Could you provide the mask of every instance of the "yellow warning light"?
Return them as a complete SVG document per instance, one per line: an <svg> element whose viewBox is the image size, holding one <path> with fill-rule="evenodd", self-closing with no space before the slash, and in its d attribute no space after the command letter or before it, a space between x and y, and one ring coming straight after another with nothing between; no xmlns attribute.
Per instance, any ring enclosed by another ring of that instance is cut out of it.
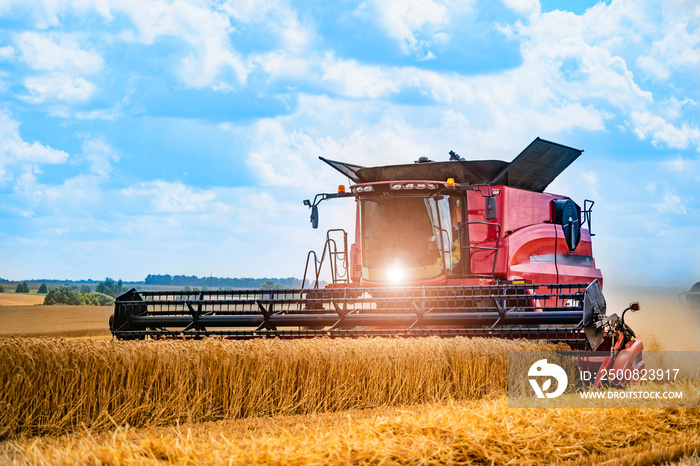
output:
<svg viewBox="0 0 700 466"><path fill-rule="evenodd" d="M344 193L346 192L345 187L344 185L339 185L338 188L338 193Z"/></svg>
<svg viewBox="0 0 700 466"><path fill-rule="evenodd" d="M455 182L454 178L448 178L446 182L446 186L450 187L454 187L455 186Z"/></svg>

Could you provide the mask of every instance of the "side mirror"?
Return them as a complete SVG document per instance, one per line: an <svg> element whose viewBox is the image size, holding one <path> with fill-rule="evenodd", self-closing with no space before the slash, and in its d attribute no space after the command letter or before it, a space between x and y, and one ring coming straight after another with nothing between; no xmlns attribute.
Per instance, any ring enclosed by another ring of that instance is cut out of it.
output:
<svg viewBox="0 0 700 466"><path fill-rule="evenodd" d="M629 310L633 312L636 312L640 310L640 307L639 302L631 302L629 306Z"/></svg>
<svg viewBox="0 0 700 466"><path fill-rule="evenodd" d="M485 198L485 218L488 220L493 220L497 219L497 205L495 197L490 196Z"/></svg>
<svg viewBox="0 0 700 466"><path fill-rule="evenodd" d="M317 229L318 227L318 215L319 215L318 211L318 207L317 205L313 205L312 207L311 205L311 214L310 219L312 226L312 228Z"/></svg>

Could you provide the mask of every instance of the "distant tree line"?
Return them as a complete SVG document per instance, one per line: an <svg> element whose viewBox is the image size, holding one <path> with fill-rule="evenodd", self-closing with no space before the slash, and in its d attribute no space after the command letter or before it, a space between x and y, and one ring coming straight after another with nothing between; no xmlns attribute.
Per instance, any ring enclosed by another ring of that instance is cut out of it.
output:
<svg viewBox="0 0 700 466"><path fill-rule="evenodd" d="M107 306L114 305L115 298L126 291L121 279L116 281L108 277L105 280L98 283L93 292L88 285L83 285L79 288L75 285L64 285L48 289L44 302L45 305L52 305L56 304L73 305Z"/></svg>
<svg viewBox="0 0 700 466"><path fill-rule="evenodd" d="M269 286L266 282L270 281L284 288L299 288L301 285L301 279L291 277L285 278L236 278L204 277L177 275L173 276L169 275L155 275L149 274L145 280L145 285L178 286L200 286L223 288L229 287L234 288L260 288L264 283Z"/></svg>

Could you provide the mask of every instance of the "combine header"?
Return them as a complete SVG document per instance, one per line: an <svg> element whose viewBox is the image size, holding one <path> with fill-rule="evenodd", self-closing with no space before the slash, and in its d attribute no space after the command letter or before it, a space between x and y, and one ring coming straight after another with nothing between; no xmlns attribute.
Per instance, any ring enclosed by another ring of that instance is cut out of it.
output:
<svg viewBox="0 0 700 466"><path fill-rule="evenodd" d="M236 339L383 336L412 337L416 336L525 338L564 342L577 349L626 351L636 361L643 345L617 315L606 316L606 303L601 291L602 276L593 259L590 233L592 201L585 200L583 209L566 196L544 193L545 188L583 152L538 138L510 163L494 160L466 161L451 151L449 161L434 162L424 158L406 165L365 167L320 158L354 183L347 192L342 185L336 193L322 193L303 203L311 208L311 226L318 228L320 202L331 199L351 198L357 203L354 242L348 251L348 234L342 230L329 230L320 261L314 252L308 254L302 289L175 292L129 292L118 298L109 325L114 336L121 339L160 337L198 338L216 335ZM320 270L328 262L332 284L318 289Z"/></svg>

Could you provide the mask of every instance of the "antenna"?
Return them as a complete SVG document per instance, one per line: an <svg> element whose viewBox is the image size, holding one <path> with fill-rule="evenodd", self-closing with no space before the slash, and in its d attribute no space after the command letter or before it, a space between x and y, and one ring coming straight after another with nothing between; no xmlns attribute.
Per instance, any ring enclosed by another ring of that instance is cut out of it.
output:
<svg viewBox="0 0 700 466"><path fill-rule="evenodd" d="M451 150L449 153L450 157L450 160L457 161L465 161L465 159L458 154Z"/></svg>

